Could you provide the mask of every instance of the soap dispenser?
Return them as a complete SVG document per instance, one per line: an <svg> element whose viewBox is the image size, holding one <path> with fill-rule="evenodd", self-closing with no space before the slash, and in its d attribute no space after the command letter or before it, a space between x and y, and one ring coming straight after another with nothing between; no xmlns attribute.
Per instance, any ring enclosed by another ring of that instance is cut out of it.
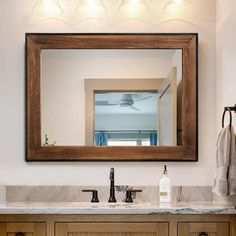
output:
<svg viewBox="0 0 236 236"><path fill-rule="evenodd" d="M168 176L167 167L166 165L164 166L163 177L160 179L159 184L159 202L162 203L171 203L171 181L169 177Z"/></svg>

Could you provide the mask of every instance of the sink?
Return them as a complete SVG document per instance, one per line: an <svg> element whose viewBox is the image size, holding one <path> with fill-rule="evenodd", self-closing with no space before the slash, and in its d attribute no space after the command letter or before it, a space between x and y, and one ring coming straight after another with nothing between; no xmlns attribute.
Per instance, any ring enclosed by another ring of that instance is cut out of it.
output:
<svg viewBox="0 0 236 236"><path fill-rule="evenodd" d="M131 205L136 205L137 207L137 204L133 203L135 204L121 203L123 202L119 203L108 203L104 202L98 203L82 202L75 202L71 203L67 206L71 207L88 208L118 208L131 207Z"/></svg>
<svg viewBox="0 0 236 236"><path fill-rule="evenodd" d="M160 208L161 206L157 203L153 202L141 203L125 203L121 202L115 203L109 203L105 202L97 203L79 202L69 203L68 207L86 208L103 208L101 209L108 208L124 209L127 208L136 208L141 209L139 208L147 209ZM167 208L172 206L169 204L165 204L167 205L162 205Z"/></svg>
<svg viewBox="0 0 236 236"><path fill-rule="evenodd" d="M151 209L176 207L176 205L169 204L165 204L161 205L159 203L155 202L130 203L120 202L115 203L101 202L97 203L85 202L13 202L11 203L7 203L7 206L10 207L57 207L68 208L89 209L95 208L100 209Z"/></svg>

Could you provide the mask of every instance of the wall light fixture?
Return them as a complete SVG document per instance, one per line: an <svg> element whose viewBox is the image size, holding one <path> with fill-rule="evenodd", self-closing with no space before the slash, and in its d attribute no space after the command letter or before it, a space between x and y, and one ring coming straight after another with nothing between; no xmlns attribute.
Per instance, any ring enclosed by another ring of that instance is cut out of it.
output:
<svg viewBox="0 0 236 236"><path fill-rule="evenodd" d="M184 16L188 15L192 13L194 9L194 6L191 0L169 0L171 1L167 1L166 5L165 3L164 11L167 15L176 16Z"/></svg>
<svg viewBox="0 0 236 236"><path fill-rule="evenodd" d="M78 5L76 9L77 16L80 18L94 19L102 17L106 11L106 8L103 2L103 0L80 0Z"/></svg>
<svg viewBox="0 0 236 236"><path fill-rule="evenodd" d="M56 17L62 15L63 11L60 5L58 0L36 0L36 1L33 7L33 12L41 16Z"/></svg>
<svg viewBox="0 0 236 236"><path fill-rule="evenodd" d="M185 0L175 0L176 3L180 3L184 1Z"/></svg>
<svg viewBox="0 0 236 236"><path fill-rule="evenodd" d="M147 13L149 9L149 7L145 0L123 0L121 3L120 8L119 8L122 13L127 17L129 18L133 18L140 17Z"/></svg>

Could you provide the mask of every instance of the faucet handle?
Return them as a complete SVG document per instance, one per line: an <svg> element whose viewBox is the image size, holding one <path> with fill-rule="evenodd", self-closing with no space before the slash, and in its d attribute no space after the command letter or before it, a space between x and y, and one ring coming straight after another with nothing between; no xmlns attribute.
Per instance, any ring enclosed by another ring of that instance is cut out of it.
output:
<svg viewBox="0 0 236 236"><path fill-rule="evenodd" d="M96 190L82 190L82 192L91 192L92 193L92 197L91 202L94 203L99 202L98 195L98 191Z"/></svg>
<svg viewBox="0 0 236 236"><path fill-rule="evenodd" d="M128 203L132 203L133 202L132 193L142 192L142 190L128 189L126 192L126 197L125 202Z"/></svg>

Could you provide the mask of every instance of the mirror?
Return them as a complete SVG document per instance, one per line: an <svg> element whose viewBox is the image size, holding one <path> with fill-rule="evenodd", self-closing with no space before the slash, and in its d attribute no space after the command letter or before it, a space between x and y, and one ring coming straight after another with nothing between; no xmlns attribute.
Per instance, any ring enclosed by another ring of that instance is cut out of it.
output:
<svg viewBox="0 0 236 236"><path fill-rule="evenodd" d="M78 35L62 34L27 34L27 129L27 160L135 160L197 160L197 59L197 34L124 34Z"/></svg>
<svg viewBox="0 0 236 236"><path fill-rule="evenodd" d="M41 57L41 92L42 96L41 111L41 123L42 145L47 146L55 145L62 146L177 146L177 135L181 141L181 128L176 125L181 124L181 116L177 117L178 111L181 107L182 99L182 50L159 49L147 50L122 49L118 50L80 49L76 50L42 50ZM86 126L86 115L85 108L91 105L93 109L93 121ZM87 93L94 93L94 99L88 99ZM118 88L116 82L121 83ZM98 91L97 82L100 87ZM123 84L123 88L119 87ZM129 87L130 91L126 91Z"/></svg>

